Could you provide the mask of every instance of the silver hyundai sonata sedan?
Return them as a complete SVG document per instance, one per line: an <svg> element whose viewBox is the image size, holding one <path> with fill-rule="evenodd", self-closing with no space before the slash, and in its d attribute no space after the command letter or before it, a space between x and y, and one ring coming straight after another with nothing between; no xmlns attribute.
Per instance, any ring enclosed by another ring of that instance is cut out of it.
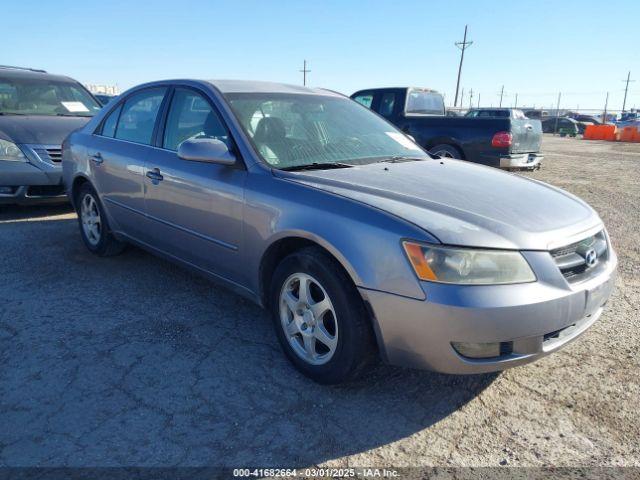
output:
<svg viewBox="0 0 640 480"><path fill-rule="evenodd" d="M601 219L591 207L571 194L537 181L461 161L433 158L387 121L346 97L330 91L262 82L177 80L148 83L129 90L63 143L63 172L68 192L77 210L82 238L88 250L102 257L120 252L127 243L135 244L223 283L271 311L277 336L286 355L299 370L320 383L338 383L355 377L377 357L389 363L461 374L494 371L530 362L557 350L586 331L599 317L614 285L617 259Z"/></svg>

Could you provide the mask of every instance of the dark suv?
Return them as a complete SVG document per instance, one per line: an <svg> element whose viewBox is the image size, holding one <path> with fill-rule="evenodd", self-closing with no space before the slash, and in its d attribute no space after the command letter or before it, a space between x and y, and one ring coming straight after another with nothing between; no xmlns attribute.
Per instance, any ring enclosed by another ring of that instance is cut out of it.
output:
<svg viewBox="0 0 640 480"><path fill-rule="evenodd" d="M68 134L84 125L101 107L94 97L79 83L71 78L49 74L42 70L14 67L0 66L0 204L58 203L67 201L61 178L61 144Z"/></svg>

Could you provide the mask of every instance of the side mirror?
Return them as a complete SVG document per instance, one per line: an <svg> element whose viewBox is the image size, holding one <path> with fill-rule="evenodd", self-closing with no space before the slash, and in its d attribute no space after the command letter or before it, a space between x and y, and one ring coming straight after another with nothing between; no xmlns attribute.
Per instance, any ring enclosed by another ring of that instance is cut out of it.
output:
<svg viewBox="0 0 640 480"><path fill-rule="evenodd" d="M231 153L225 143L216 139L208 139L202 138L200 139L189 139L181 143L177 153L178 157L184 160L225 165L229 166L235 164L236 160L235 156Z"/></svg>

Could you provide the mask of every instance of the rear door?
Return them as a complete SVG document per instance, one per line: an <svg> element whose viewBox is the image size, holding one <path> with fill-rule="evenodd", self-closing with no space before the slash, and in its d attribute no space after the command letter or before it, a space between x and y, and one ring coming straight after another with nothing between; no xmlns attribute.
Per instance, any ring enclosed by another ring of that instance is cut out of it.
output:
<svg viewBox="0 0 640 480"><path fill-rule="evenodd" d="M149 151L160 108L167 90L165 87L155 87L135 92L118 104L108 115L94 136L90 145L87 149L92 172L92 179L112 222L114 229L139 239L145 232L146 222L144 214L143 171L145 159Z"/></svg>
<svg viewBox="0 0 640 480"><path fill-rule="evenodd" d="M512 111L510 122L511 126L510 128L513 138L511 153L532 153L539 152L542 138L542 128L540 120L530 119L526 118L524 114L518 110Z"/></svg>
<svg viewBox="0 0 640 480"><path fill-rule="evenodd" d="M149 223L148 243L166 253L201 268L230 280L237 280L244 199L244 186L247 173L240 159L232 166L183 160L176 155L180 143L190 138L213 138L224 141L233 152L233 142L227 129L216 108L203 92L189 87L176 87L171 96L167 111L163 116L164 129L159 132L156 144L147 158L144 170L145 207Z"/></svg>

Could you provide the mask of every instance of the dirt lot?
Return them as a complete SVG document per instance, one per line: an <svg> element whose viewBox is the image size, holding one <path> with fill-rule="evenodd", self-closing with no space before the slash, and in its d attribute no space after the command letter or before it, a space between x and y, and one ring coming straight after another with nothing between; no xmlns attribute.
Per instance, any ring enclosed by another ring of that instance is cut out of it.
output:
<svg viewBox="0 0 640 480"><path fill-rule="evenodd" d="M289 366L280 351L266 314L241 298L133 247L119 257L104 260L91 256L81 244L75 217L68 208L1 208L0 231L2 286L0 290L0 466L202 466L306 466L320 463L337 466L493 465L640 465L640 169L640 146L544 137L545 165L529 176L561 186L591 202L604 219L620 258L618 289L604 315L581 339L543 361L496 375L455 377L382 366L357 384L333 388L312 384Z"/></svg>

